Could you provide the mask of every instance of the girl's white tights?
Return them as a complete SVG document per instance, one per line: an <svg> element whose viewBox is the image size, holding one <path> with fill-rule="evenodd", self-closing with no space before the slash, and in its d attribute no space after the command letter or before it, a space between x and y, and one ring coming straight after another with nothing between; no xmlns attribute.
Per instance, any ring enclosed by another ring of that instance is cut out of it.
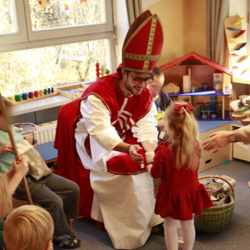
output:
<svg viewBox="0 0 250 250"><path fill-rule="evenodd" d="M177 232L178 224L179 220L175 220L167 216L164 220L164 229L165 239L166 245L168 250L178 250L178 236ZM194 243L195 239L195 233L194 220L192 219L193 220L181 221L180 222L183 233L184 246L183 250L192 250L193 248Z"/></svg>

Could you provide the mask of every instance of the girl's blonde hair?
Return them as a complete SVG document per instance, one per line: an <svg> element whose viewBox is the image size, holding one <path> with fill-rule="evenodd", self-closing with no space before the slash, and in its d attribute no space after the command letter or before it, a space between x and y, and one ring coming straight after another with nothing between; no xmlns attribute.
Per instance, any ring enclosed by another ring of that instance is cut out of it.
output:
<svg viewBox="0 0 250 250"><path fill-rule="evenodd" d="M13 210L10 215L6 219L3 232L3 236L5 244L7 249L16 250L45 250L46 247L49 241L52 240L54 230L54 226L52 218L50 214L44 209L38 206L30 205L25 205Z"/></svg>
<svg viewBox="0 0 250 250"><path fill-rule="evenodd" d="M8 180L6 176L4 174L0 173L0 209L0 220L2 220L11 212L12 208L12 197L8 189Z"/></svg>
<svg viewBox="0 0 250 250"><path fill-rule="evenodd" d="M176 155L175 160L175 165L177 169L187 166L187 169L196 170L198 166L199 158L197 154L198 138L198 126L196 121L192 113L185 110L184 108L184 112L180 115L175 109L175 104L185 105L188 103L179 101L180 102L175 102L170 104L166 111L164 115L165 130L168 134L168 129L172 130L173 134L173 140L169 147L172 152L174 151Z"/></svg>

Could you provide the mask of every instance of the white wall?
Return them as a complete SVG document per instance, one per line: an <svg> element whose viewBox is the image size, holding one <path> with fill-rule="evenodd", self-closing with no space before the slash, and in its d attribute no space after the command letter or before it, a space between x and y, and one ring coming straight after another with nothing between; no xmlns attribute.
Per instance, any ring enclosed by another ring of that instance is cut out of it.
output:
<svg viewBox="0 0 250 250"><path fill-rule="evenodd" d="M122 62L122 48L125 37L129 28L129 24L127 10L126 1L124 0L115 0L113 1L114 7L113 5L114 11L114 22L117 36L116 39L117 42L116 47L117 65Z"/></svg>
<svg viewBox="0 0 250 250"><path fill-rule="evenodd" d="M146 8L153 4L157 3L158 2L163 1L161 0L142 0L142 4L143 8Z"/></svg>

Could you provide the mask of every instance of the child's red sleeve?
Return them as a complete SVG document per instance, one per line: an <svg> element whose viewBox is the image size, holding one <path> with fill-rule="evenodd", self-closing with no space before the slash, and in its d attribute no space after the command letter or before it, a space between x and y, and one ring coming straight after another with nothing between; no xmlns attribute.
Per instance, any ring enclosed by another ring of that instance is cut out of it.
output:
<svg viewBox="0 0 250 250"><path fill-rule="evenodd" d="M165 163L165 156L164 152L165 151L161 144L156 148L155 153L154 162L152 167L150 173L153 178L158 178L163 176L165 169L164 167Z"/></svg>

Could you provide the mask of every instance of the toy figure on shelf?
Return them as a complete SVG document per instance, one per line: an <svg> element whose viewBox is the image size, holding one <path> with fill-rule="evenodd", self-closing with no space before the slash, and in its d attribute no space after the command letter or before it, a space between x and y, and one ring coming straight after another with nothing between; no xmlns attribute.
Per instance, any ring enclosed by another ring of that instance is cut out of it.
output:
<svg viewBox="0 0 250 250"><path fill-rule="evenodd" d="M222 103L217 103L217 113L222 113Z"/></svg>
<svg viewBox="0 0 250 250"><path fill-rule="evenodd" d="M198 92L198 85L196 84L192 84L191 88L191 92Z"/></svg>
<svg viewBox="0 0 250 250"><path fill-rule="evenodd" d="M205 82L203 84L203 88L205 91L208 87L208 84L209 83Z"/></svg>

